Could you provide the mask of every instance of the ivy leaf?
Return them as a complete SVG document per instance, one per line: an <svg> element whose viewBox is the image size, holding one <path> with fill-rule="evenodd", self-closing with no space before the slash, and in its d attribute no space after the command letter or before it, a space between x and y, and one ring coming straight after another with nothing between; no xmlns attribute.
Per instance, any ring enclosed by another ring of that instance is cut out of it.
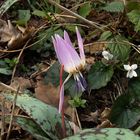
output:
<svg viewBox="0 0 140 140"><path fill-rule="evenodd" d="M129 140L140 140L140 137L134 134L131 130L127 129L117 128L102 128L100 129L86 129L81 131L77 134L73 136L66 138L62 139L65 140L126 140L124 139Z"/></svg>
<svg viewBox="0 0 140 140"><path fill-rule="evenodd" d="M102 33L99 40L104 41L108 40L111 36L112 38L112 32L110 31L106 31Z"/></svg>
<svg viewBox="0 0 140 140"><path fill-rule="evenodd" d="M106 6L102 8L104 10L108 12L123 12L124 10L124 6L123 2L119 2L115 1L117 2L113 2L106 4Z"/></svg>
<svg viewBox="0 0 140 140"><path fill-rule="evenodd" d="M130 22L131 22L135 25L134 28L136 32L140 31L140 10L133 10L127 14L128 17Z"/></svg>
<svg viewBox="0 0 140 140"><path fill-rule="evenodd" d="M90 2L87 2L81 6L78 11L79 14L85 18L87 17L85 16L88 16L91 10L91 6Z"/></svg>
<svg viewBox="0 0 140 140"><path fill-rule="evenodd" d="M114 37L116 38L112 38L110 41L115 43L109 43L107 46L107 47L110 51L112 55L113 53L113 55L115 58L116 59L122 61L124 61L128 59L129 57L130 50L131 46L127 44L122 43L120 42L126 41L126 38L125 38L121 36L117 35L117 36Z"/></svg>
<svg viewBox="0 0 140 140"><path fill-rule="evenodd" d="M92 89L98 89L107 85L107 84L111 79L113 75L113 67L111 66L107 66L105 65L101 62L96 62L91 68L88 74L87 80L88 80L89 87Z"/></svg>
<svg viewBox="0 0 140 140"><path fill-rule="evenodd" d="M113 106L111 112L110 117L110 121L114 124L115 124L119 127L126 128L130 128L134 126L138 121L139 119L140 121L140 108L137 103L136 101L135 103L135 99L131 94L125 93L127 94L124 94L119 97L118 97Z"/></svg>
<svg viewBox="0 0 140 140"><path fill-rule="evenodd" d="M46 104L35 98L28 96L30 95L24 94L20 94L22 95L18 95L16 102L17 107L18 106L30 116L39 126L48 136L49 137L54 140L58 140L62 138L62 133L59 132L62 132L62 127L61 114L59 114L57 109L51 106ZM72 133L72 131L70 126L67 120L65 120L66 129L66 133L69 137ZM14 95L8 94L5 93L4 95L7 100L13 101L14 97Z"/></svg>

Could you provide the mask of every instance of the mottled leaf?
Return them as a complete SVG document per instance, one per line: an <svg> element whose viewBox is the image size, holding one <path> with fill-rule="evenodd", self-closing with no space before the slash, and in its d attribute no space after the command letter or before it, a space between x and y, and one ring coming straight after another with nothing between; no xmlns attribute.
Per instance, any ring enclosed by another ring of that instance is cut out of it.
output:
<svg viewBox="0 0 140 140"><path fill-rule="evenodd" d="M25 130L29 132L36 138L39 140L49 140L49 138L47 138L48 136L41 128L36 122L35 124L35 121L29 118L28 118L21 116L14 116L14 120L19 126L20 124L20 128L21 127Z"/></svg>
<svg viewBox="0 0 140 140"><path fill-rule="evenodd" d="M57 109L51 106L44 103L39 100L29 96L30 95L24 94L20 95L18 95L16 103L17 107L18 106L26 112L42 129L48 136L54 140L58 140L58 139L62 138L62 128L61 115L59 114ZM65 120L66 130L66 132L68 136L72 134L70 126L67 120ZM4 94L6 99L10 99L8 100L13 101L14 95L8 94Z"/></svg>
<svg viewBox="0 0 140 140"><path fill-rule="evenodd" d="M131 130L119 128L104 128L100 129L86 129L75 135L64 139L62 140L140 140L140 137L134 134Z"/></svg>
<svg viewBox="0 0 140 140"><path fill-rule="evenodd" d="M89 72L88 71L88 76L87 78L89 86L91 89L98 89L107 85L107 84L111 79L111 78L113 75L113 67L111 66L107 66L105 65L101 62L95 62L97 63L93 64Z"/></svg>

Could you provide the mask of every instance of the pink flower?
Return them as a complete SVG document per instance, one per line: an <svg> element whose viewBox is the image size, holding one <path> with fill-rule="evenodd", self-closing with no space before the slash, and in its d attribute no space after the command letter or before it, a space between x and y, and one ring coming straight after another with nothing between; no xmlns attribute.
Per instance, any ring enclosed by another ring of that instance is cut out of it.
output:
<svg viewBox="0 0 140 140"><path fill-rule="evenodd" d="M60 63L60 64L64 66L64 70L69 73L68 77L66 78L61 87L60 94L59 108L59 112L61 112L64 100L64 85L69 79L73 74L75 79L78 90L84 91L85 89L86 83L80 71L84 69L85 65L85 57L83 45L83 41L81 37L80 33L77 27L76 26L76 31L78 42L79 51L80 55L78 54L74 48L67 32L65 30L64 33L64 38L63 38L57 34L54 35L54 37L52 37L53 42L56 54Z"/></svg>

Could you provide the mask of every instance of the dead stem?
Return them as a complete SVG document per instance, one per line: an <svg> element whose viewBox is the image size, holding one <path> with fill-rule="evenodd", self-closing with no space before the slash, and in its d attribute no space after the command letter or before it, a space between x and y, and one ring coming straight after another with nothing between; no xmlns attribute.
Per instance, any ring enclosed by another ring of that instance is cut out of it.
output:
<svg viewBox="0 0 140 140"><path fill-rule="evenodd" d="M95 22L88 20L85 18L70 10L62 6L56 2L52 0L48 0L48 2L57 7L64 11L65 11L70 14L81 20L90 25L102 31L104 31L103 27L100 27L101 25Z"/></svg>
<svg viewBox="0 0 140 140"><path fill-rule="evenodd" d="M6 140L9 140L9 138L11 131L13 119L14 115L14 111L15 109L17 96L19 92L20 87L18 86L17 90L14 97L12 110L10 120L8 131L7 133Z"/></svg>
<svg viewBox="0 0 140 140"><path fill-rule="evenodd" d="M1 140L5 139L3 138L5 129L5 113L4 109L5 103L5 98L3 98L1 104L1 109L2 113L1 118L2 123L1 128Z"/></svg>
<svg viewBox="0 0 140 140"><path fill-rule="evenodd" d="M18 91L17 90L10 86L5 84L0 81L0 86L2 86L3 88L16 92ZM17 92L22 93L23 92L19 91Z"/></svg>

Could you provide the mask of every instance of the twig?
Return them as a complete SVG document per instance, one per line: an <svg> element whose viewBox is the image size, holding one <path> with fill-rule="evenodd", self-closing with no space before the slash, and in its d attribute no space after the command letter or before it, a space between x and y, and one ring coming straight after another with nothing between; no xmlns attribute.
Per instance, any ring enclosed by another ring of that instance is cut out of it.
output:
<svg viewBox="0 0 140 140"><path fill-rule="evenodd" d="M6 138L6 140L9 140L9 138L11 131L13 119L14 115L14 111L15 109L17 96L19 92L20 87L18 85L17 92L15 94L13 102L13 105L11 114L9 126Z"/></svg>
<svg viewBox="0 0 140 140"><path fill-rule="evenodd" d="M101 28L98 23L88 20L85 18L70 10L64 7L56 2L52 0L48 0L49 3L55 6L68 13L83 21L88 24L102 31L104 31L102 26Z"/></svg>
<svg viewBox="0 0 140 140"><path fill-rule="evenodd" d="M3 98L2 101L2 105L1 109L2 113L1 118L2 123L1 130L1 140L3 140L4 133L5 129L5 113L4 109L5 103L5 98Z"/></svg>
<svg viewBox="0 0 140 140"><path fill-rule="evenodd" d="M18 91L17 90L10 86L5 84L0 81L0 86L1 86L7 89L12 91L16 92ZM23 92L19 91L17 92L22 93Z"/></svg>

